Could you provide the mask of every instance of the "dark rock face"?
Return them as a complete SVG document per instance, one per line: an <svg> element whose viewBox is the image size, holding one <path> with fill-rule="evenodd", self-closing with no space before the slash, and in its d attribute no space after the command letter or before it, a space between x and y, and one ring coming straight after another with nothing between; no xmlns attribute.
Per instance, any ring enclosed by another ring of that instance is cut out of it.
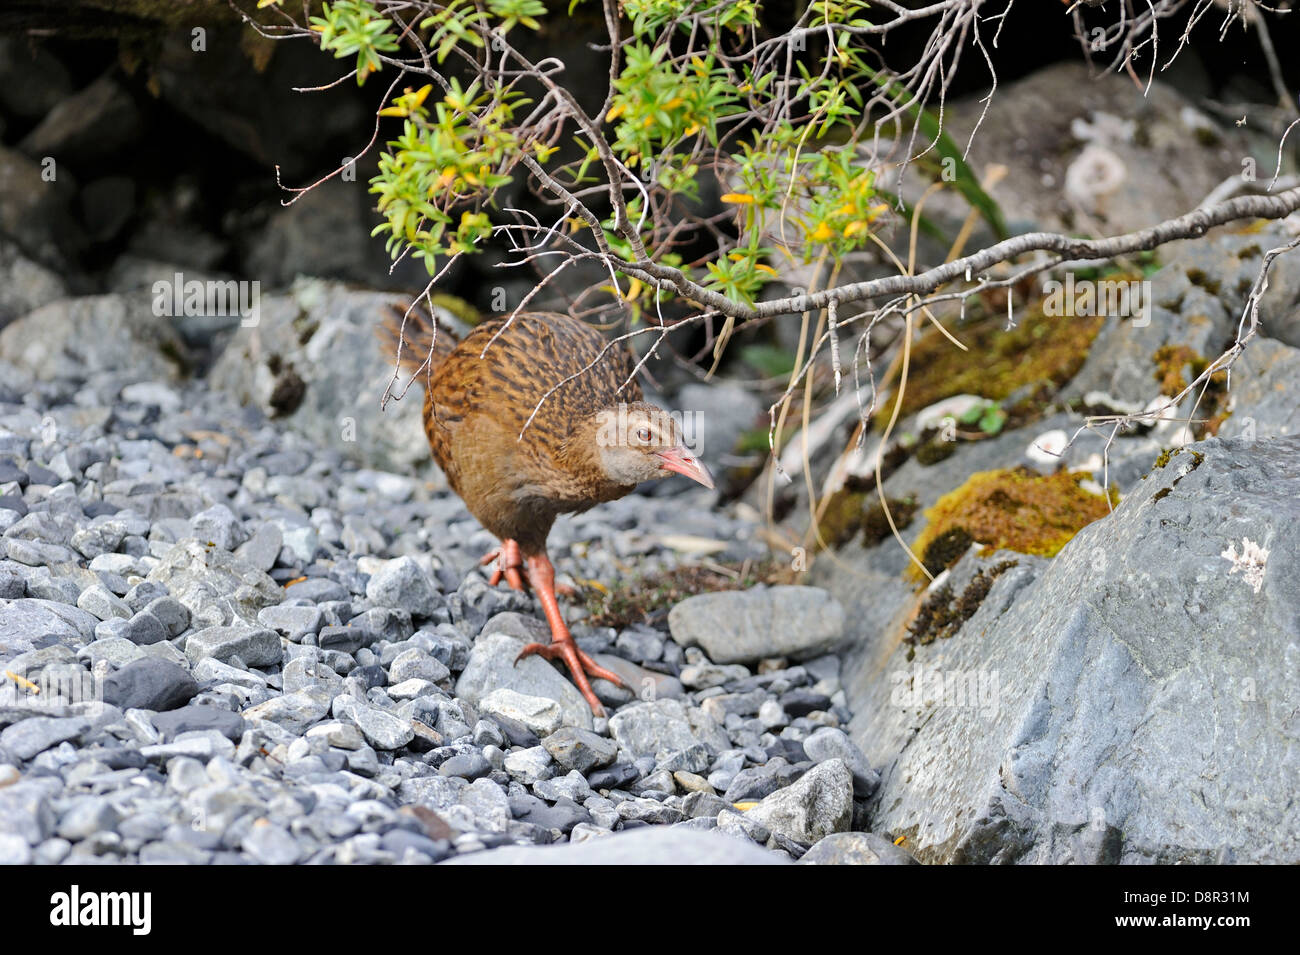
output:
<svg viewBox="0 0 1300 955"><path fill-rule="evenodd" d="M908 845L924 862L1072 862L1291 861L1300 853L1300 814L1290 797L1300 766L1294 745L1300 566L1300 539L1291 531L1300 514L1300 436L1252 443L1214 440L1191 446L1152 471L1110 518L1087 527L1049 564L1024 562L998 579L979 608L950 639L886 654L883 679L868 671L887 637L861 650L848 675L855 736L883 778L872 812L873 829L909 834Z"/></svg>

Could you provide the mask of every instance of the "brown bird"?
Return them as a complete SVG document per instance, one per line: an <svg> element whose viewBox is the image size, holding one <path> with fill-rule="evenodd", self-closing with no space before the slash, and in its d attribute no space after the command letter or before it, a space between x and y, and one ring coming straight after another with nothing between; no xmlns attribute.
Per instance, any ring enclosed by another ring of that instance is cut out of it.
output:
<svg viewBox="0 0 1300 955"><path fill-rule="evenodd" d="M620 679L577 648L559 609L546 541L557 515L584 512L599 503L628 495L639 483L679 473L713 489L710 472L684 444L674 416L644 401L627 352L586 323L558 313L524 313L479 324L460 342L417 309L396 310L381 323L379 336L404 371L425 387L423 421L433 457L469 510L502 544L481 562L497 561L490 582L537 593L551 630L551 644L527 644L520 654L563 660L595 714L604 714L587 675L623 685Z"/></svg>

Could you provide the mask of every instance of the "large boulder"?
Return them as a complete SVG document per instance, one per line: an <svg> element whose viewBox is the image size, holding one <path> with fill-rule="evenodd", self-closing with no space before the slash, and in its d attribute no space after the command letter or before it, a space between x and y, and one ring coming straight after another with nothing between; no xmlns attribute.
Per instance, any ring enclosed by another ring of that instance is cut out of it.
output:
<svg viewBox="0 0 1300 955"><path fill-rule="evenodd" d="M60 376L83 377L100 372L120 372L142 381L176 380L187 370L189 359L184 345L176 333L168 316L156 314L149 296L103 295L60 299L26 314L0 331L0 358L43 380Z"/></svg>
<svg viewBox="0 0 1300 955"><path fill-rule="evenodd" d="M1293 862L1300 858L1300 808L1293 799L1300 768L1296 647L1300 645L1300 540L1292 531L1300 515L1300 436L1266 441L1209 440L1167 457L1108 518L1087 526L1051 561L998 553L1020 563L973 592L968 556L952 570L960 621L952 636L929 643L904 642L901 622L868 638L852 655L844 673L856 739L884 778L872 804L872 830L906 835L910 850L926 862Z"/></svg>
<svg viewBox="0 0 1300 955"><path fill-rule="evenodd" d="M58 273L26 257L16 244L0 237L0 329L17 318L41 306L67 295L67 287Z"/></svg>
<svg viewBox="0 0 1300 955"><path fill-rule="evenodd" d="M1148 91L1135 86L1129 77L1114 72L1094 71L1081 62L1053 64L998 89L990 104L973 97L945 111L945 130L961 147L971 140L968 162L980 178L992 164L1007 166L1008 174L990 189L1013 230L1096 231L1111 236L1147 227L1195 208L1220 182L1242 173L1242 157L1251 155L1253 143L1246 130L1219 126L1171 83L1155 80ZM1179 176L1167 176L1160 171L1177 165ZM1271 168L1261 148L1260 169Z"/></svg>
<svg viewBox="0 0 1300 955"><path fill-rule="evenodd" d="M337 283L300 279L286 295L263 295L258 324L239 328L210 373L210 383L245 404L253 405L319 444L336 449L357 462L397 471L429 466L430 457L422 426L422 395L417 383L400 399L381 407L381 400L394 371L394 357L383 352L374 332L384 312L400 298L390 293L355 291ZM439 318L454 327L456 317L439 309Z"/></svg>

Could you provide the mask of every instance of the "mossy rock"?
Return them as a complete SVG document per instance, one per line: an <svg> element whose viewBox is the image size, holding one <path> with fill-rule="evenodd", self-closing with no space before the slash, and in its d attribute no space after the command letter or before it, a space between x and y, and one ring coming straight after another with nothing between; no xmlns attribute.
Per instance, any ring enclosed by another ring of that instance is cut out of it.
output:
<svg viewBox="0 0 1300 955"><path fill-rule="evenodd" d="M974 473L963 485L940 498L925 514L928 522L913 548L932 575L937 574L961 556L973 541L991 548L1052 557L1082 528L1109 513L1110 505L1105 497L1088 491L1079 486L1085 475L1063 472L1044 476L1025 468ZM915 577L921 576L915 566L908 571Z"/></svg>
<svg viewBox="0 0 1300 955"><path fill-rule="evenodd" d="M1209 361L1189 346L1168 344L1160 347L1151 356L1155 366L1154 377L1159 383L1161 394L1171 398L1179 394L1209 367ZM1221 426L1231 413L1228 407L1227 372L1216 371L1209 379L1197 402L1195 416L1197 420L1190 425L1193 438L1199 440L1216 435Z"/></svg>
<svg viewBox="0 0 1300 955"><path fill-rule="evenodd" d="M978 394L992 401L1000 401L1029 386L1044 404L1080 370L1105 317L1048 317L1037 307L1028 311L1014 328L1007 330L1005 314L992 314L953 328L954 335L968 347L967 351L960 350L944 337L931 329L913 347L901 414L905 417L946 398L961 394ZM889 421L892 410L892 400L876 417L877 422ZM886 384L896 395L899 372L895 371ZM1020 408L1022 416L1030 409Z"/></svg>
<svg viewBox="0 0 1300 955"><path fill-rule="evenodd" d="M829 498L818 522L817 530L824 547L839 548L860 535L863 547L870 547L893 533L875 488L865 491L842 488ZM911 499L902 500L889 498L888 502L890 514L898 528L902 529L910 524L917 509L915 501Z"/></svg>

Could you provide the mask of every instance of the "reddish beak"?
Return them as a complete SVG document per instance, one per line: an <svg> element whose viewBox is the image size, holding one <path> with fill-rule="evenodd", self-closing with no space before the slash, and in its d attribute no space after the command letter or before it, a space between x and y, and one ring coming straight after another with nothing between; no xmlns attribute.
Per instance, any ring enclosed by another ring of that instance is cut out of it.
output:
<svg viewBox="0 0 1300 955"><path fill-rule="evenodd" d="M661 459L663 468L683 475L697 482L710 489L714 489L715 485L712 476L704 464L693 454L683 446L678 447L665 451L656 452L657 456Z"/></svg>

